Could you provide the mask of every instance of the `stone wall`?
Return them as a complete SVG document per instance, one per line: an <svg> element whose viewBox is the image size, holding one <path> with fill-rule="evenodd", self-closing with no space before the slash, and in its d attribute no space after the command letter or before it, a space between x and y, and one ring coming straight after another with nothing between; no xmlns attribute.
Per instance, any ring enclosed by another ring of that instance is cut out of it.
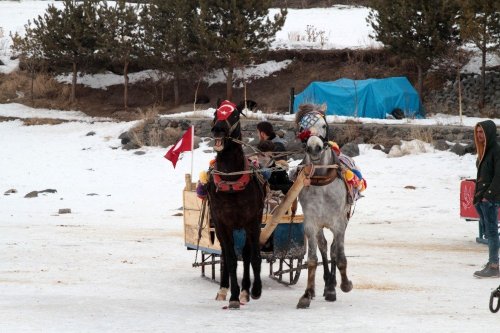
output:
<svg viewBox="0 0 500 333"><path fill-rule="evenodd" d="M415 139L434 144L439 150L454 149L460 154L474 152L473 135L473 128L460 126L448 126L440 125L428 126L405 124L369 124L353 122L347 123L337 123L329 125L329 138L335 141L342 147L348 143L353 143L357 144L366 143L378 145L382 151L388 152L392 146L401 144L401 140L409 141ZM185 130L193 124L195 128L195 136L198 137L197 144L200 137L210 137L211 119L189 119L157 118L149 120L137 129L128 131L120 136L124 149L135 149L143 145L158 145L166 147L177 142ZM294 122L284 121L272 121L276 131L281 131L287 143L287 150L300 150L302 146L296 138L296 127ZM248 142L250 138L255 138L252 142L257 143L256 124L260 121L242 119L242 132L244 139ZM157 138L158 142L153 142L150 138ZM139 140L133 138L139 136Z"/></svg>
<svg viewBox="0 0 500 333"><path fill-rule="evenodd" d="M461 79L462 89L462 107L464 115L473 116L477 116L480 94L481 76L476 74L470 74L468 75L463 75ZM500 117L500 72L492 72L486 72L485 79L485 110L490 117ZM458 108L458 82L457 80L450 82L443 90L434 92L430 94L429 99L435 108L441 109L445 113L457 112Z"/></svg>

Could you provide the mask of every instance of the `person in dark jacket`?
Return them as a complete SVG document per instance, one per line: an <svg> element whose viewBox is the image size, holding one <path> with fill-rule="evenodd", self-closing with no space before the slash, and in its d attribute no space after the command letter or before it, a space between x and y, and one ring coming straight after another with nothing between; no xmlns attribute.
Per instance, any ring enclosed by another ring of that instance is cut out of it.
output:
<svg viewBox="0 0 500 333"><path fill-rule="evenodd" d="M485 235L488 239L489 257L488 262L483 269L474 273L474 276L478 278L489 278L500 277L499 270L499 253L498 212L498 208L500 205L500 146L496 140L496 134L497 130L494 122L490 120L486 120L475 125L474 136L477 153L477 158L476 162L477 170L477 175L474 199L474 204L485 230Z"/></svg>
<svg viewBox="0 0 500 333"><path fill-rule="evenodd" d="M257 132L259 139L261 142L267 140L271 141L273 142L275 146L274 151L277 152L282 152L286 151L286 150L285 146L286 142L278 136L275 134L273 126L270 122L264 121L263 122L259 122L256 127L257 127Z"/></svg>
<svg viewBox="0 0 500 333"><path fill-rule="evenodd" d="M270 185L270 189L274 191L280 190L284 194L286 194L293 183L290 180L287 173L288 165L285 160L280 160L274 161L267 153L275 151L275 143L269 140L265 140L259 143L257 147L263 156L259 158L259 162L262 168L275 168L275 170L269 173L265 177L268 181Z"/></svg>

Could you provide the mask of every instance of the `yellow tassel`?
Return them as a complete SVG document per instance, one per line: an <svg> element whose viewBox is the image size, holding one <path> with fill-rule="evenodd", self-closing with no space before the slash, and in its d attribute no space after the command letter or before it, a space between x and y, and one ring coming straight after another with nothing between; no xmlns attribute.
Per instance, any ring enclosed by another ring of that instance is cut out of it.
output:
<svg viewBox="0 0 500 333"><path fill-rule="evenodd" d="M344 176L345 176L346 181L351 181L354 177L354 173L350 170L347 169L345 172Z"/></svg>
<svg viewBox="0 0 500 333"><path fill-rule="evenodd" d="M199 179L200 183L205 184L208 182L208 173L205 171L201 171L199 175Z"/></svg>

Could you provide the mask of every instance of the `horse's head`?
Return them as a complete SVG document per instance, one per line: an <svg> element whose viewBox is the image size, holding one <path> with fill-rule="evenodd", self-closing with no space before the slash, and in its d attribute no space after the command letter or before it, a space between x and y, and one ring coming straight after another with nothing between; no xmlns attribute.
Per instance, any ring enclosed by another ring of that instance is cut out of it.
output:
<svg viewBox="0 0 500 333"><path fill-rule="evenodd" d="M298 136L302 143L306 144L309 138L314 136L319 138L321 141L326 142L328 141L328 125L326 121L325 115L326 105L305 104L299 105L299 110L296 115L296 123L298 126Z"/></svg>
<svg viewBox="0 0 500 333"><path fill-rule="evenodd" d="M213 125L211 130L212 136L215 141L214 148L215 151L220 152L230 145L231 139L241 140L240 117L241 111L236 105L229 101L225 100L217 108L214 115Z"/></svg>
<svg viewBox="0 0 500 333"><path fill-rule="evenodd" d="M299 107L299 111L296 115L296 122L298 126L299 138L305 146L305 162L315 164L330 164L332 158L335 159L328 144L328 125L325 118L325 111L326 107L324 105L304 104Z"/></svg>

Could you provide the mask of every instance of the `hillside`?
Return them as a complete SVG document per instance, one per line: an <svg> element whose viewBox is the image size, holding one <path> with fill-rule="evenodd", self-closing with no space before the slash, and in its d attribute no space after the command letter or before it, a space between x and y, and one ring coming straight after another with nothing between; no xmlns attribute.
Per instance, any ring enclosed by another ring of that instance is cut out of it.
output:
<svg viewBox="0 0 500 333"><path fill-rule="evenodd" d="M412 79L415 75L411 66L404 66L398 59L378 50L358 51L345 50L333 51L309 50L304 51L294 50L283 50L269 53L266 59L280 61L288 59L293 60L287 68L268 77L258 79L247 83L247 99L255 100L263 112L286 112L288 108L289 93L292 86L298 93L312 81L319 80L335 80L342 77L361 79L404 75ZM107 116L117 112L123 111L122 102L123 87L119 84L105 89L93 89L79 85L77 90L78 102L72 107L83 111L90 115ZM160 113L169 113L176 110L172 102L172 88L168 83L163 89L163 103L161 103L162 86L150 80L131 86L129 92L130 112L156 107ZM33 102L35 107L58 108L68 108L66 100L68 92L68 86L59 83L45 75L37 78L34 83L36 97ZM15 102L31 105L29 77L22 72L8 75L0 75L0 103ZM225 98L225 83L217 83L210 86L204 82L200 86L198 95L207 96L210 100L209 106L213 106L218 98ZM181 99L183 104L188 104L188 108L192 106L196 90L196 79L183 79L181 90ZM243 100L245 92L243 88L234 88L234 101Z"/></svg>

